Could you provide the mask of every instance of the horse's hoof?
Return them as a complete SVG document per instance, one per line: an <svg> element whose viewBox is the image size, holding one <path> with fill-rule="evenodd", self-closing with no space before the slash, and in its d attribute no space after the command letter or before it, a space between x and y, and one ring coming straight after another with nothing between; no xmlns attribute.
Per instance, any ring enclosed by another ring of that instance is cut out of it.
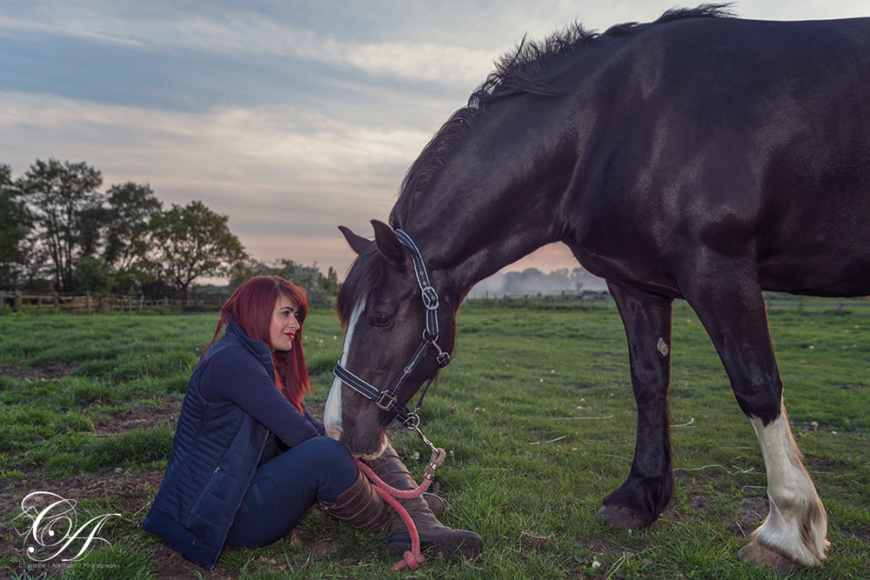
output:
<svg viewBox="0 0 870 580"><path fill-rule="evenodd" d="M759 568L768 569L780 572L790 572L800 570L802 567L781 554L768 547L762 545L752 540L748 545L744 546L738 553L737 558L740 561L744 561Z"/></svg>
<svg viewBox="0 0 870 580"><path fill-rule="evenodd" d="M643 528L651 524L643 518L639 517L632 513L623 509L604 506L597 512L598 516L603 518L608 525L615 527L631 530Z"/></svg>

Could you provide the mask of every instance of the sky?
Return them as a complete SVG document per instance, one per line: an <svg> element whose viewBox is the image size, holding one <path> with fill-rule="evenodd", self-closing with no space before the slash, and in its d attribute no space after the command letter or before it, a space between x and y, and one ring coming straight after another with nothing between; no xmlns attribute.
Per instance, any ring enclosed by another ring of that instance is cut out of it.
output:
<svg viewBox="0 0 870 580"><path fill-rule="evenodd" d="M620 22L649 22L674 5L668 0L563 1L559 0L377 0L189 1L58 0L0 0L0 164L10 165L17 178L38 159L85 162L103 172L104 188L129 181L149 184L166 208L199 200L214 211L229 216L229 226L253 258L267 262L281 258L337 271L342 279L354 256L336 227L342 225L371 238L370 219L386 221L404 174L432 135L486 78L496 60L524 38L540 39L575 22L598 32ZM870 16L868 0L745 0L732 7L742 19L797 20ZM545 271L579 266L562 244L549 246L506 268L512 271L532 267Z"/></svg>

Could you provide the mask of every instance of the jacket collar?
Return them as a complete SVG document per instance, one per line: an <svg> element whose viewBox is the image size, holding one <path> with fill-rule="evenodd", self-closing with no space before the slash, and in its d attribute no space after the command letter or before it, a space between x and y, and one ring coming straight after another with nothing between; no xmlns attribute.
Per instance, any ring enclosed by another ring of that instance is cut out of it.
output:
<svg viewBox="0 0 870 580"><path fill-rule="evenodd" d="M267 344L261 341L255 340L246 335L244 331L230 319L226 325L226 331L224 336L228 339L247 348L253 354L254 354L263 365L271 374L274 374L274 368L271 350Z"/></svg>

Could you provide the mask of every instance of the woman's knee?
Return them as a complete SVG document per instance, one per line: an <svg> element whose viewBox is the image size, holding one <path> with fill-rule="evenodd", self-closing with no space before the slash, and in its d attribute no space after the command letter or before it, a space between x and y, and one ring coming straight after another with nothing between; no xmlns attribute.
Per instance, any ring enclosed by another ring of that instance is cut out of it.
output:
<svg viewBox="0 0 870 580"><path fill-rule="evenodd" d="M356 470L356 465L354 459L346 447L341 443L327 437L317 437L308 440L299 446L299 451L304 455L316 460L318 464L333 466L338 469L346 468Z"/></svg>

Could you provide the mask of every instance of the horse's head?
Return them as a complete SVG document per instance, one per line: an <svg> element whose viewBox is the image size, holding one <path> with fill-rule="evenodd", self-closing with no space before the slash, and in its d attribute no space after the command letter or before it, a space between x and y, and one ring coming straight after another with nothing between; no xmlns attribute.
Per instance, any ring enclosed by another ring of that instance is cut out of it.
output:
<svg viewBox="0 0 870 580"><path fill-rule="evenodd" d="M342 356L337 371L344 374L333 381L323 419L329 436L343 442L355 456L377 457L386 445L385 429L396 416L388 407L403 409L424 382L433 377L446 362L439 352L450 353L455 339L455 301L445 292L436 295L433 287L439 291L437 272L431 279L431 284L421 284L419 274L422 259L409 238L400 232L401 238L386 224L374 220L375 240L371 241L356 235L346 228L340 228L353 249L359 254L339 292L337 310L346 332ZM354 389L349 383L363 384ZM360 390L371 390L367 397ZM423 291L420 286L431 286Z"/></svg>

